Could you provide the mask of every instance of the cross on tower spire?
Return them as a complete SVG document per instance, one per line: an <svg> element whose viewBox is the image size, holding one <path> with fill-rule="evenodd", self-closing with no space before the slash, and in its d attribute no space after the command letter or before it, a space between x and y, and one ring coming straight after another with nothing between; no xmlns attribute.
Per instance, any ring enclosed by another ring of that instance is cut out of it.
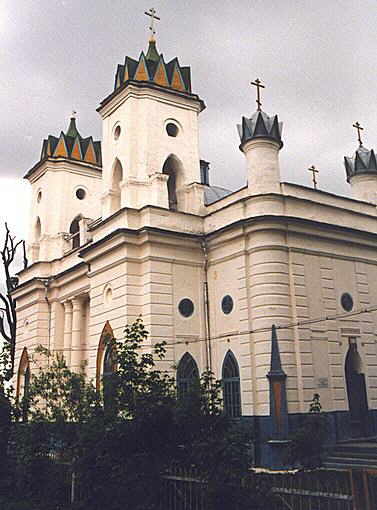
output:
<svg viewBox="0 0 377 510"><path fill-rule="evenodd" d="M265 87L259 79L258 78L253 82L251 82L251 85L254 85L257 89L257 97L256 101L257 105L257 110L260 111L261 111L261 104L262 106L260 95L260 89Z"/></svg>
<svg viewBox="0 0 377 510"><path fill-rule="evenodd" d="M363 146L361 138L361 131L365 129L359 124L361 123L357 122L354 125L353 123L353 127L356 128L356 129L358 133L358 138L359 146L361 147Z"/></svg>
<svg viewBox="0 0 377 510"><path fill-rule="evenodd" d="M149 11L145 11L145 13L143 13L151 18L149 29L151 32L150 40L153 41L156 33L154 21L157 20L159 21L161 19L156 14L157 11L153 8L150 8Z"/></svg>
<svg viewBox="0 0 377 510"><path fill-rule="evenodd" d="M312 165L309 169L308 167L308 171L312 172L313 177L312 178L314 189L317 190L317 186L316 173L319 173L319 170L314 167L316 166Z"/></svg>

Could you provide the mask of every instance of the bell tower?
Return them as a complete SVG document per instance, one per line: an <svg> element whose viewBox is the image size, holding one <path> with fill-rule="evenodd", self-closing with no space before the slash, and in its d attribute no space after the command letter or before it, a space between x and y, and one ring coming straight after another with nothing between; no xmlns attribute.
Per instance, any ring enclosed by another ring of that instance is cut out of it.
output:
<svg viewBox="0 0 377 510"><path fill-rule="evenodd" d="M66 132L61 131L58 137L50 135L43 141L40 159L27 173L24 177L31 183L32 195L28 244L29 260L33 263L53 260L85 244L88 239L86 224L99 217L101 212L98 207L100 194L102 173L101 164L101 143L90 137L82 137L77 128L76 123L75 112L73 112Z"/></svg>
<svg viewBox="0 0 377 510"><path fill-rule="evenodd" d="M177 58L166 63L163 55L158 52L154 32L155 11L151 10L148 14L152 18L151 33L147 53L141 52L138 61L126 56L124 64L118 65L115 77L114 92L104 99L98 109L103 121L103 139L102 143L103 165L103 193L102 197L103 217L107 217L123 207L140 208L149 204L179 211L198 213L203 205L203 191L200 182L200 163L198 137L198 115L205 107L203 102L191 89L191 75L190 68L181 66Z"/></svg>

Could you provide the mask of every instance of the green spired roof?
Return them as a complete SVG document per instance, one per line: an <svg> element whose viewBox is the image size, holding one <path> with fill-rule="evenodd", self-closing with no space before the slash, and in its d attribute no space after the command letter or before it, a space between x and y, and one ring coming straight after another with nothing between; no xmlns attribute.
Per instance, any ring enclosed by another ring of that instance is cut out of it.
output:
<svg viewBox="0 0 377 510"><path fill-rule="evenodd" d="M76 136L81 137L77 129L76 124L76 119L75 117L71 117L70 122L66 135L71 137L76 138Z"/></svg>
<svg viewBox="0 0 377 510"><path fill-rule="evenodd" d="M146 55L146 59L152 61L158 62L160 57L159 53L158 53L155 40L150 40L149 43L148 50Z"/></svg>
<svg viewBox="0 0 377 510"><path fill-rule="evenodd" d="M155 39L149 41L147 53L141 52L138 61L127 56L126 55L124 64L119 64L116 71L114 91L122 87L122 85L130 80L136 81L149 82L170 89L191 94L191 72L190 67L180 65L178 59L175 58L165 63L163 55L158 52Z"/></svg>
<svg viewBox="0 0 377 510"><path fill-rule="evenodd" d="M41 161L47 158L64 158L79 161L81 161L99 166L102 166L101 143L100 141L94 141L92 136L84 138L80 134L76 125L76 119L72 115L66 134L62 130L58 138L57 136L50 135L45 139L43 141L40 161Z"/></svg>

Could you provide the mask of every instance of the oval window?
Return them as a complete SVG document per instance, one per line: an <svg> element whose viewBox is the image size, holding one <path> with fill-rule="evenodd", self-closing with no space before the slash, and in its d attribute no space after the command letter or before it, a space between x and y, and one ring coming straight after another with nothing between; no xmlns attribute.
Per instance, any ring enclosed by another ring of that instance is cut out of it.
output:
<svg viewBox="0 0 377 510"><path fill-rule="evenodd" d="M341 297L341 305L345 311L349 312L353 309L353 305L354 305L352 296L348 293L343 293Z"/></svg>
<svg viewBox="0 0 377 510"><path fill-rule="evenodd" d="M229 295L225 295L227 296L224 296L221 303L221 307L224 314L229 314L232 312L234 305L234 303L232 297Z"/></svg>
<svg viewBox="0 0 377 510"><path fill-rule="evenodd" d="M169 137L177 137L179 130L177 125L173 123L169 122L166 126L166 131Z"/></svg>
<svg viewBox="0 0 377 510"><path fill-rule="evenodd" d="M193 314L194 310L194 306L193 302L189 299L187 298L183 298L179 303L178 307L179 311L182 316L187 318L191 316Z"/></svg>
<svg viewBox="0 0 377 510"><path fill-rule="evenodd" d="M86 195L86 191L82 188L80 188L76 190L76 196L79 200L83 200L84 199Z"/></svg>

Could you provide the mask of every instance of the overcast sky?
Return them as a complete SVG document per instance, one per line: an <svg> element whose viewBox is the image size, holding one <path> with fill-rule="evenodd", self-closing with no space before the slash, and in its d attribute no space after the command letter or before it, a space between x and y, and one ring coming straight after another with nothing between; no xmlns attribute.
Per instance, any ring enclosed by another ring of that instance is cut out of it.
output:
<svg viewBox="0 0 377 510"><path fill-rule="evenodd" d="M251 115L255 109L255 94L248 82L258 77L267 85L263 93L263 109L270 114L277 113L284 124L283 131L284 147L281 152L282 179L308 185L312 182L307 168L314 163L320 170L319 183L321 189L342 194L348 193L343 164L343 155L351 155L357 146L353 124L357 119L365 128L365 146L377 148L377 4L376 0L300 0L283 1L264 0L210 1L157 0L153 3L137 0L0 0L0 72L1 76L0 171L0 221L6 218L17 235L26 236L28 187L20 178L39 158L43 138L50 134L58 135L66 127L72 108L78 111L78 128L84 136L101 137L101 123L95 107L112 91L116 66L128 55L135 58L148 46L148 20L143 12L154 5L160 17L157 36L158 48L168 60L178 55L181 64L191 66L193 90L205 101L207 108L200 116L201 157L211 162L211 182L235 189L245 183L245 160L238 148L237 124L243 115Z"/></svg>

